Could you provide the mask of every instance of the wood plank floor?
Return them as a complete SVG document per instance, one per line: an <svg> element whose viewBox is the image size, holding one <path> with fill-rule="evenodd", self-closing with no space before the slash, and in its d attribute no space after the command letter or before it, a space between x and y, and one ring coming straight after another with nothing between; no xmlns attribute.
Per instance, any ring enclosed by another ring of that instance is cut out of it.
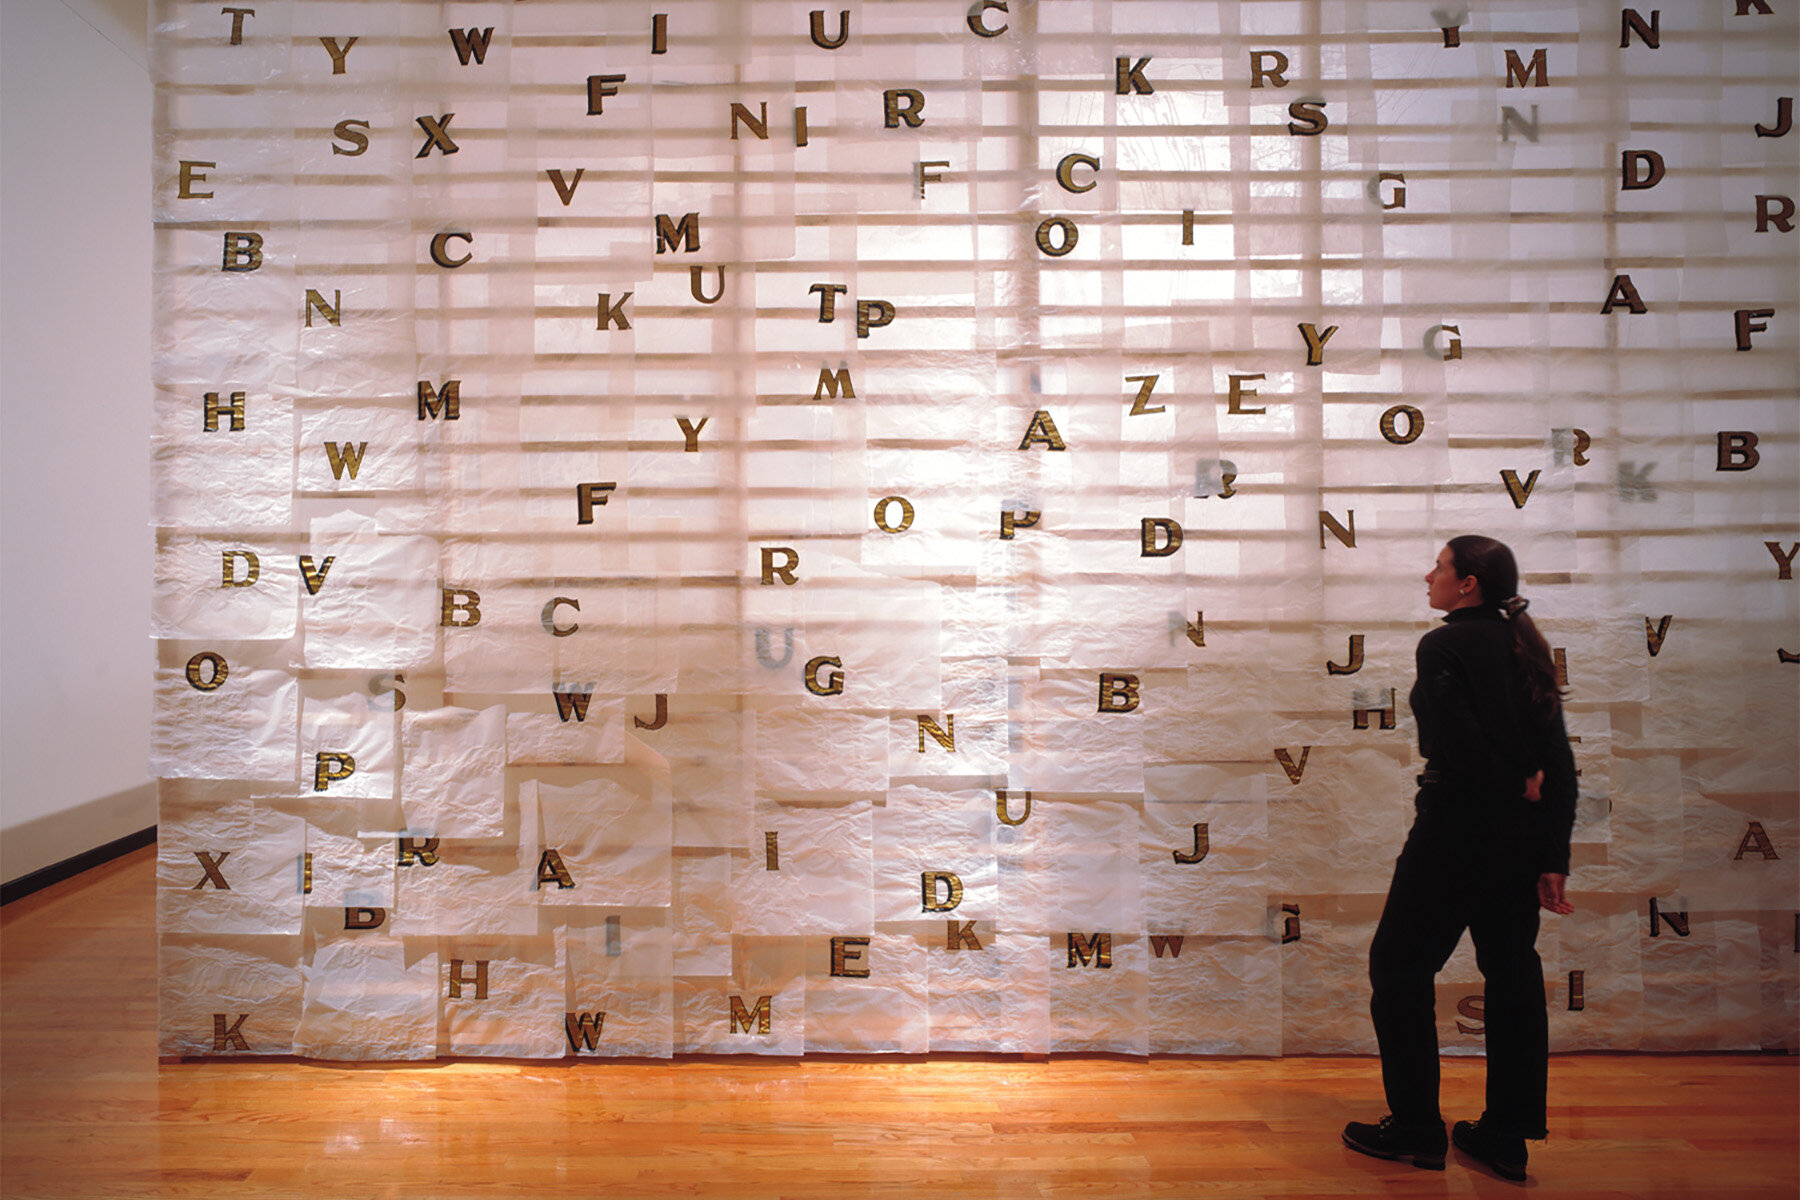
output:
<svg viewBox="0 0 1800 1200"><path fill-rule="evenodd" d="M1518 1189L1454 1159L1442 1174L1384 1163L1347 1152L1337 1140L1343 1121L1381 1115L1377 1069L1372 1059L878 1058L724 1059L548 1064L460 1062L412 1066L326 1066L290 1061L157 1062L153 846L0 909L0 1193L7 1197L621 1197L842 1198L869 1196L1022 1197L1178 1197L1507 1196ZM1530 1191L1542 1197L1720 1197L1793 1200L1800 1188L1800 1073L1792 1056L1576 1056L1554 1060L1550 1142L1532 1144ZM1480 1110L1481 1063L1446 1060L1445 1110L1460 1117Z"/></svg>

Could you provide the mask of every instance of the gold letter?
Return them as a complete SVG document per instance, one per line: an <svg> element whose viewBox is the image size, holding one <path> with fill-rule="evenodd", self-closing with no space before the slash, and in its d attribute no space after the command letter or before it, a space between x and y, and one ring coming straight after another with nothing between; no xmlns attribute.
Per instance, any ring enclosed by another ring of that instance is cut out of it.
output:
<svg viewBox="0 0 1800 1200"><path fill-rule="evenodd" d="M1741 471L1753 469L1760 462L1760 454L1756 447L1759 442L1758 434L1747 431L1720 431L1717 435L1717 471Z"/></svg>
<svg viewBox="0 0 1800 1200"><path fill-rule="evenodd" d="M442 591L442 600L440 626L447 628L470 628L479 624L481 618L479 594L473 590L444 587Z"/></svg>
<svg viewBox="0 0 1800 1200"><path fill-rule="evenodd" d="M319 792L326 791L331 783L347 778L355 773L356 765L353 756L346 752L318 752L315 757L314 791Z"/></svg>
<svg viewBox="0 0 1800 1200"><path fill-rule="evenodd" d="M849 19L850 15L848 10L840 10L840 28L835 40L828 40L825 34L824 18L826 13L822 10L815 10L810 13L810 28L811 40L822 49L834 50L845 45L850 34Z"/></svg>
<svg viewBox="0 0 1800 1200"><path fill-rule="evenodd" d="M585 168L576 168L572 178L565 178L561 169L552 168L545 170L558 194L562 204L566 207L572 203L573 195L585 172Z"/></svg>
<svg viewBox="0 0 1800 1200"><path fill-rule="evenodd" d="M345 61L348 51L360 40L356 37L347 38L340 46L336 38L326 37L320 37L319 40L331 56L333 67L332 72L333 76L346 74L346 66Z"/></svg>
<svg viewBox="0 0 1800 1200"><path fill-rule="evenodd" d="M1328 326L1321 336L1314 324L1302 323L1298 326L1306 341L1308 353L1307 365L1312 366L1322 365L1324 357L1324 346L1337 330L1338 326Z"/></svg>
<svg viewBox="0 0 1800 1200"><path fill-rule="evenodd" d="M474 964L475 970L473 976L465 976L463 970L465 960L453 959L449 963L448 998L461 998L463 985L472 984L475 988L474 1000L487 999L489 960L477 960Z"/></svg>
<svg viewBox="0 0 1800 1200"><path fill-rule="evenodd" d="M1751 820L1734 856L1734 861L1742 860L1747 850L1755 849L1765 861L1775 860L1779 858L1762 824L1756 820Z"/></svg>
<svg viewBox="0 0 1800 1200"><path fill-rule="evenodd" d="M1099 969L1110 969L1112 965L1111 948L1111 933L1099 932L1090 937L1076 932L1068 932L1067 936L1067 967L1074 968L1078 966L1093 966Z"/></svg>
<svg viewBox="0 0 1800 1200"><path fill-rule="evenodd" d="M576 887L575 882L566 867L557 848L546 848L541 855L537 876L537 885L541 889L544 884L554 881L560 890Z"/></svg>
<svg viewBox="0 0 1800 1200"><path fill-rule="evenodd" d="M1271 80L1276 87L1284 87L1288 85L1284 73L1288 68L1289 60L1283 52L1276 50L1255 50L1250 52L1251 62L1251 89L1263 88L1265 80ZM1274 65L1269 67L1262 66L1265 58L1271 60Z"/></svg>
<svg viewBox="0 0 1800 1200"><path fill-rule="evenodd" d="M1228 414L1247 415L1258 415L1266 412L1266 407L1244 408L1241 403L1244 396L1254 396L1258 394L1257 389L1242 387L1245 382L1266 378L1264 373L1252 374L1228 374Z"/></svg>
<svg viewBox="0 0 1800 1200"><path fill-rule="evenodd" d="M616 303L612 302L610 293L598 294L597 309L598 313L597 328L604 330L614 328L629 330L632 326L623 311L623 305L633 297L634 292L625 292Z"/></svg>
<svg viewBox="0 0 1800 1200"><path fill-rule="evenodd" d="M733 1034L740 1032L768 1035L771 1027L771 995L759 996L753 1010L746 1010L741 997L733 994L730 998L730 1030Z"/></svg>
<svg viewBox="0 0 1800 1200"><path fill-rule="evenodd" d="M1045 410L1036 410L1018 449L1025 450L1038 443L1042 443L1054 451L1063 451L1067 448L1050 414Z"/></svg>
<svg viewBox="0 0 1800 1200"><path fill-rule="evenodd" d="M922 912L949 912L959 907L963 899L963 883L955 873L939 871L921 872ZM939 899L939 884L947 890L947 897Z"/></svg>
<svg viewBox="0 0 1800 1200"><path fill-rule="evenodd" d="M1512 469L1503 469L1500 474L1516 509L1523 509L1542 471L1533 469L1525 481L1521 482L1516 471Z"/></svg>
<svg viewBox="0 0 1800 1200"><path fill-rule="evenodd" d="M830 973L833 977L856 978L867 978L871 975L864 954L872 939L865 936L833 936L831 940L831 964Z"/></svg>
<svg viewBox="0 0 1800 1200"><path fill-rule="evenodd" d="M221 270L228 272L247 272L259 269L263 262L262 248L264 241L261 234L253 232L224 232Z"/></svg>
<svg viewBox="0 0 1800 1200"><path fill-rule="evenodd" d="M241 1014L228 1028L226 1024L227 1014L213 1014L214 1032L213 1051L222 1052L228 1050L249 1051L248 1044L239 1031L249 1014Z"/></svg>
<svg viewBox="0 0 1800 1200"><path fill-rule="evenodd" d="M996 789L996 817L1005 826L1020 826L1030 817L1032 808L1032 792L1027 789L1024 794L1025 806L1023 812L1016 818L1012 817L1008 809L1009 797L1008 789Z"/></svg>
<svg viewBox="0 0 1800 1200"><path fill-rule="evenodd" d="M753 116L745 105L739 102L732 102L730 118L730 140L738 140L738 128L740 120L748 127L754 136L761 140L767 140L767 102L762 100L759 104L760 116Z"/></svg>
<svg viewBox="0 0 1800 1200"><path fill-rule="evenodd" d="M1141 94L1152 94L1155 89L1142 73L1147 64L1152 60L1150 56L1141 57L1133 64L1131 56L1116 56L1115 67L1115 91L1116 95Z"/></svg>
<svg viewBox="0 0 1800 1200"><path fill-rule="evenodd" d="M804 676L805 685L812 694L822 696L843 694L844 688L844 678L841 658L837 656L819 656L808 661L805 667ZM822 667L839 668L831 672L822 684L819 678L819 672Z"/></svg>
<svg viewBox="0 0 1800 1200"><path fill-rule="evenodd" d="M1097 181L1091 180L1084 185L1077 184L1073 177L1074 168L1078 165L1084 165L1097 172L1100 168L1100 160L1084 153L1077 152L1068 155L1061 159L1056 169L1056 177L1059 183L1066 191L1078 194L1090 191L1097 187Z"/></svg>
<svg viewBox="0 0 1800 1200"><path fill-rule="evenodd" d="M253 551L238 549L222 551L222 578L221 587L228 588L254 586L258 580L260 573L260 562L258 557ZM239 559L244 561L246 569L246 577L240 580L236 574L236 565Z"/></svg>
<svg viewBox="0 0 1800 1200"><path fill-rule="evenodd" d="M593 510L596 505L603 506L607 504L611 494L617 487L617 482L592 482L577 485L578 525L594 524Z"/></svg>
<svg viewBox="0 0 1800 1200"><path fill-rule="evenodd" d="M195 884L191 890L203 890L209 882L217 890L230 890L229 885L220 872L219 868L232 851L220 851L215 858L210 851L193 851L204 872L202 879Z"/></svg>
<svg viewBox="0 0 1800 1200"><path fill-rule="evenodd" d="M901 88L884 90L884 128L897 128L902 120L911 128L918 128L922 123L923 95L918 89ZM902 104L902 99L908 103Z"/></svg>
<svg viewBox="0 0 1800 1200"><path fill-rule="evenodd" d="M799 560L798 551L787 547L762 547L761 552L762 567L761 582L765 585L773 585L777 576L784 584L790 586L796 583L795 573ZM781 565L776 565L775 554L785 555L785 562Z"/></svg>
<svg viewBox="0 0 1800 1200"><path fill-rule="evenodd" d="M1177 864L1196 864L1204 860L1210 852L1209 822L1200 822L1193 825L1194 842L1192 851L1172 850L1172 857Z"/></svg>
<svg viewBox="0 0 1800 1200"><path fill-rule="evenodd" d="M874 522L881 531L892 534L902 533L909 529L914 522L915 516L915 509L908 500L899 496L887 496L877 502L874 511ZM890 524L886 516L889 504L900 504L901 512L901 519L898 525Z"/></svg>
<svg viewBox="0 0 1800 1200"><path fill-rule="evenodd" d="M1134 382L1140 385L1132 406L1127 415L1144 415L1162 413L1166 411L1166 406L1149 407L1147 403L1154 387L1160 377L1159 375L1125 376L1125 382Z"/></svg>
<svg viewBox="0 0 1800 1200"><path fill-rule="evenodd" d="M917 717L918 737L918 753L925 753L925 741L927 734L945 750L954 753L954 714L946 714L946 726L940 727L932 717L920 713Z"/></svg>
<svg viewBox="0 0 1800 1200"><path fill-rule="evenodd" d="M472 260L472 253L465 253L460 257L452 258L447 248L447 244L450 239L460 239L472 246L472 235L466 232L440 232L433 237L430 247L430 255L433 261L444 268L452 269L462 266Z"/></svg>
<svg viewBox="0 0 1800 1200"><path fill-rule="evenodd" d="M243 17L255 15L255 9L226 7L221 9L221 15L229 14L233 17L230 45L242 45L243 25Z"/></svg>
<svg viewBox="0 0 1800 1200"><path fill-rule="evenodd" d="M1357 673L1363 667L1365 635L1361 634L1349 635L1348 663L1342 666L1328 660L1327 665L1328 675L1345 675Z"/></svg>
<svg viewBox="0 0 1800 1200"><path fill-rule="evenodd" d="M990 9L996 9L1003 12L1010 12L1006 0L980 0L979 7L973 9L967 17L967 24L974 33L985 38L997 37L1006 32L1011 26L1002 24L998 29L989 29L982 21L983 14Z"/></svg>
<svg viewBox="0 0 1800 1200"><path fill-rule="evenodd" d="M581 607L578 599L559 596L553 598L543 608L541 614L541 623L544 629L554 637L568 637L579 629L579 625L572 622L566 627L558 624L556 620L556 609L561 605L567 605L579 612Z"/></svg>
<svg viewBox="0 0 1800 1200"><path fill-rule="evenodd" d="M1042 514L1036 510L1027 510L1021 514L1008 509L1002 511L1000 521L1000 540L1014 540L1015 529L1036 527Z"/></svg>
<svg viewBox="0 0 1800 1200"><path fill-rule="evenodd" d="M884 300L857 300L857 338L868 338L870 330L891 324L895 317L896 310L893 304Z"/></svg>
<svg viewBox="0 0 1800 1200"><path fill-rule="evenodd" d="M1139 689L1139 677L1133 674L1102 672L1099 676L1098 713L1128 713L1136 710L1140 704Z"/></svg>
<svg viewBox="0 0 1800 1200"><path fill-rule="evenodd" d="M193 190L193 185L207 180L206 173L196 168L215 168L218 164L213 161L189 160L181 160L178 184L178 199L199 198L213 198L214 192L200 192Z"/></svg>
<svg viewBox="0 0 1800 1200"><path fill-rule="evenodd" d="M1385 411L1380 420L1380 426L1383 437L1391 443L1399 445L1409 444L1421 435L1423 427L1423 413L1418 408L1404 404L1397 404ZM1398 433L1397 420L1400 415L1405 415L1408 420L1408 431L1403 435Z"/></svg>
<svg viewBox="0 0 1800 1200"><path fill-rule="evenodd" d="M1356 548L1354 514L1354 510L1348 510L1348 528L1328 512L1321 510L1319 514L1320 525L1319 540L1321 549L1325 549L1325 534L1328 529L1345 547Z"/></svg>
<svg viewBox="0 0 1800 1200"><path fill-rule="evenodd" d="M448 380L443 383L441 390L435 389L427 380L419 380L417 386L419 420L436 419L442 410L444 420L460 420L460 380Z"/></svg>
<svg viewBox="0 0 1800 1200"><path fill-rule="evenodd" d="M229 668L225 658L214 652L208 651L195 654L186 665L186 677L191 687L199 691L206 692L215 691L224 684L229 674ZM211 679L203 681L202 668L209 665L211 669Z"/></svg>
<svg viewBox="0 0 1800 1200"><path fill-rule="evenodd" d="M1075 248L1079 237L1079 230L1073 221L1062 217L1044 218L1037 228L1035 238L1037 245L1043 253L1055 257L1060 257L1068 254ZM1060 247L1055 244L1051 235L1053 230L1059 230L1062 236L1062 243Z"/></svg>
<svg viewBox="0 0 1800 1200"><path fill-rule="evenodd" d="M1284 747L1274 749L1274 756L1290 780L1291 784L1298 785L1303 775L1312 746L1302 746L1300 757L1297 764L1292 758L1288 749Z"/></svg>
<svg viewBox="0 0 1800 1200"><path fill-rule="evenodd" d="M1778 567L1778 580L1792 580L1792 564L1796 554L1800 552L1800 542L1797 542L1784 553L1778 542L1770 541L1765 541L1765 546L1774 557Z"/></svg>
<svg viewBox="0 0 1800 1200"><path fill-rule="evenodd" d="M619 94L618 85L623 83L628 76L621 74L588 76L588 106L587 115L603 115L603 98Z"/></svg>
<svg viewBox="0 0 1800 1200"><path fill-rule="evenodd" d="M366 132L372 125L368 120L351 118L340 121L334 128L334 137L350 143L353 148L347 149L333 142L332 150L333 156L360 156L368 150L370 142Z"/></svg>

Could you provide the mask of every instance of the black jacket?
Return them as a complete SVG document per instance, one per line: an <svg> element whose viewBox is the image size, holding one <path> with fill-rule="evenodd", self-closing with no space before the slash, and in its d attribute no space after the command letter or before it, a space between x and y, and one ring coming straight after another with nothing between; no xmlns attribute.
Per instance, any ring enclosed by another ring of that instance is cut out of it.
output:
<svg viewBox="0 0 1800 1200"><path fill-rule="evenodd" d="M1524 683L1514 663L1513 629L1496 608L1483 606L1453 610L1419 641L1416 657L1417 679L1408 698L1418 724L1420 749L1428 764L1417 802L1421 824L1467 844L1468 848L1524 857L1533 873L1569 873L1570 838L1577 792L1573 759L1560 707L1550 720L1535 719L1528 707ZM1545 773L1539 802L1523 800L1525 779L1540 769Z"/></svg>

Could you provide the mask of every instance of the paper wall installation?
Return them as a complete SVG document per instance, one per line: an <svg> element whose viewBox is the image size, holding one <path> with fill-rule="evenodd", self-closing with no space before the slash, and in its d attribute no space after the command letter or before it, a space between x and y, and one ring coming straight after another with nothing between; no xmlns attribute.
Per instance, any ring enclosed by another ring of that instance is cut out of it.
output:
<svg viewBox="0 0 1800 1200"><path fill-rule="evenodd" d="M1594 3L840 1L159 4L155 5L157 708L164 1053L379 1058L879 1051L1368 1052L1365 955L1420 766L1405 697L1427 610L1422 575L1447 536L1479 530L1511 542L1566 674L1582 789L1570 916L1542 936L1558 1048L1795 1049L1800 998L1799 581L1796 10L1751 0L1656 8ZM1438 1007L1447 1049L1479 1049L1479 975L1458 957Z"/></svg>

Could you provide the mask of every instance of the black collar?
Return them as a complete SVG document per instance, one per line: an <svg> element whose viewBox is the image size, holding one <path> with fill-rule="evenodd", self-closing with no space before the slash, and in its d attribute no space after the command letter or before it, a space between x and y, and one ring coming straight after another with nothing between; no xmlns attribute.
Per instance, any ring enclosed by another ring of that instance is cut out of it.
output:
<svg viewBox="0 0 1800 1200"><path fill-rule="evenodd" d="M1467 620L1502 620L1501 612L1497 607L1484 604L1456 609L1447 612L1442 619L1446 622L1453 622Z"/></svg>

